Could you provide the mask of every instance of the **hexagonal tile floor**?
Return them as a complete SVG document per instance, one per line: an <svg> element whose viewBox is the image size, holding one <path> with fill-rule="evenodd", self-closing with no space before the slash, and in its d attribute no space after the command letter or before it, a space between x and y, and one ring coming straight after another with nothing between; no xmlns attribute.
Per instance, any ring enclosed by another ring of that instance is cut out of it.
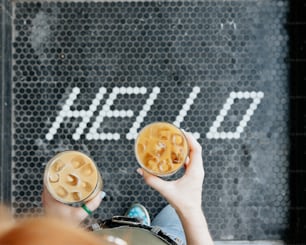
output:
<svg viewBox="0 0 306 245"><path fill-rule="evenodd" d="M145 205L153 216L166 204L163 198L144 184L142 180L135 172L137 164L134 152L134 139L140 129L152 121L168 121L194 134L203 146L206 176L203 193L203 206L213 238L224 240L263 239L282 239L287 226L288 204L288 183L287 179L288 155L287 126L288 122L287 67L283 60L287 51L287 35L283 26L287 10L286 1L181 1L34 1L13 1L12 84L12 204L17 215L39 207L43 171L46 163L55 153L69 149L81 150L92 157L97 164L104 179L107 196L103 204L94 214L94 218L107 218L114 214L123 214L132 203L139 202ZM180 172L171 178L180 177Z"/></svg>

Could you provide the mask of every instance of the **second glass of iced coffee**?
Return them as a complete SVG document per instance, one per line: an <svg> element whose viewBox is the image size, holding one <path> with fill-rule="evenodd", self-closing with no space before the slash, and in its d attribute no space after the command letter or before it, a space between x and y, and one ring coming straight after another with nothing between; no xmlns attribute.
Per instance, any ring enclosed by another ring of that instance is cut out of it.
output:
<svg viewBox="0 0 306 245"><path fill-rule="evenodd" d="M173 174L179 170L184 164L188 155L189 151L187 140L183 132L178 128L172 124L165 122L156 122L148 125L143 128L139 133L135 143L135 151L136 157L138 162L144 169L152 174L159 176L169 176Z"/></svg>
<svg viewBox="0 0 306 245"><path fill-rule="evenodd" d="M103 186L102 178L93 160L84 153L77 151L64 151L54 156L48 163L45 169L44 179L44 183L51 195L57 200L63 203L69 204L85 202L95 197L102 190Z"/></svg>

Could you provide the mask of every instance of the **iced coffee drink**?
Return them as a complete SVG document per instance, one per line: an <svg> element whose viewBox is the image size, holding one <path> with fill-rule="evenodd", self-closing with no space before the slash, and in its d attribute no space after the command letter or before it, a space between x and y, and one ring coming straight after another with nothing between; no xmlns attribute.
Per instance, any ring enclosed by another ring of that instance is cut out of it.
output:
<svg viewBox="0 0 306 245"><path fill-rule="evenodd" d="M65 151L58 154L49 161L46 167L44 177L44 183L52 196L58 201L69 204L83 202L87 201L95 197L102 189L103 184L101 176L93 160L83 153L76 151Z"/></svg>
<svg viewBox="0 0 306 245"><path fill-rule="evenodd" d="M148 125L141 130L137 138L135 143L135 147L136 157L140 165L149 172L156 175L161 176L168 176L174 173L184 164L189 151L188 145L185 136L181 130L173 125L169 123L163 122L157 122Z"/></svg>

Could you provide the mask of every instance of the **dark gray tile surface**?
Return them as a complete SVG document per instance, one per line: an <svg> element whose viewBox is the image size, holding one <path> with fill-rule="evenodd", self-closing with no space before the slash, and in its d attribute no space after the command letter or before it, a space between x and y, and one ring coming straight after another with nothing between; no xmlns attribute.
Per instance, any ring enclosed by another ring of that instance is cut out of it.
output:
<svg viewBox="0 0 306 245"><path fill-rule="evenodd" d="M105 191L108 196L93 218L105 218L115 214L122 214L134 202L142 202L153 216L165 205L165 201L154 191L147 187L135 172L137 165L134 155L130 129L135 126L137 130L149 122L160 120L178 123L185 130L196 132L203 147L206 175L203 194L203 206L214 240L282 239L287 228L288 200L288 183L287 179L288 155L287 125L288 121L288 95L287 68L284 61L287 51L287 36L284 26L287 8L286 1L181 1L133 2L14 2L13 38L12 115L12 205L18 215L40 206L40 194L42 186L42 175L45 164L55 153L68 149L82 150L95 160L105 180ZM56 126L64 106L76 87L80 89L80 93L63 115L69 116L69 111L77 117L63 117L64 121ZM73 136L86 116L81 111L92 112L83 131ZM114 117L113 110L129 110L133 112L131 117ZM90 106L102 87L107 90L95 108ZM142 121L140 112L155 90L157 98L151 100ZM102 133L118 133L120 138L105 139ZM113 102L107 105L117 88L122 88ZM90 130L96 120L102 121L93 134ZM240 135L236 131L241 121L246 122ZM249 107L254 108L247 120L244 116ZM145 94L137 94L142 87ZM251 96L261 94L263 98ZM51 128L57 129L53 134Z"/></svg>
<svg viewBox="0 0 306 245"><path fill-rule="evenodd" d="M12 25L11 8L11 4L6 1L0 1L0 26L1 30L0 39L0 109L0 176L0 200L3 201L9 202L11 195L11 128L10 124L11 120L11 66L11 60L12 62L11 53L11 33Z"/></svg>

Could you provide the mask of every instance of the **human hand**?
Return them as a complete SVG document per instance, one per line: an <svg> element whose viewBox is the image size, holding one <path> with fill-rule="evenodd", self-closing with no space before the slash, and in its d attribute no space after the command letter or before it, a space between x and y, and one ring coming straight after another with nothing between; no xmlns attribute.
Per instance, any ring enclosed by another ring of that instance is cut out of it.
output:
<svg viewBox="0 0 306 245"><path fill-rule="evenodd" d="M156 190L178 211L180 211L192 209L197 210L201 209L202 201L202 188L204 177L204 172L202 156L202 147L190 133L185 132L186 137L189 145L190 151L189 159L185 162L185 174L179 179L171 181L166 181L160 178L149 173L142 168L138 168L137 171L144 179L147 184Z"/></svg>
<svg viewBox="0 0 306 245"><path fill-rule="evenodd" d="M44 210L46 215L48 215L62 219L71 223L75 225L79 225L81 222L87 218L88 214L82 207L72 207L68 205L62 203L53 198L47 189L46 190L45 186L42 195L42 199ZM90 211L93 211L97 209L105 195L105 194L106 193L102 192L95 197L87 202L86 201L86 205Z"/></svg>

